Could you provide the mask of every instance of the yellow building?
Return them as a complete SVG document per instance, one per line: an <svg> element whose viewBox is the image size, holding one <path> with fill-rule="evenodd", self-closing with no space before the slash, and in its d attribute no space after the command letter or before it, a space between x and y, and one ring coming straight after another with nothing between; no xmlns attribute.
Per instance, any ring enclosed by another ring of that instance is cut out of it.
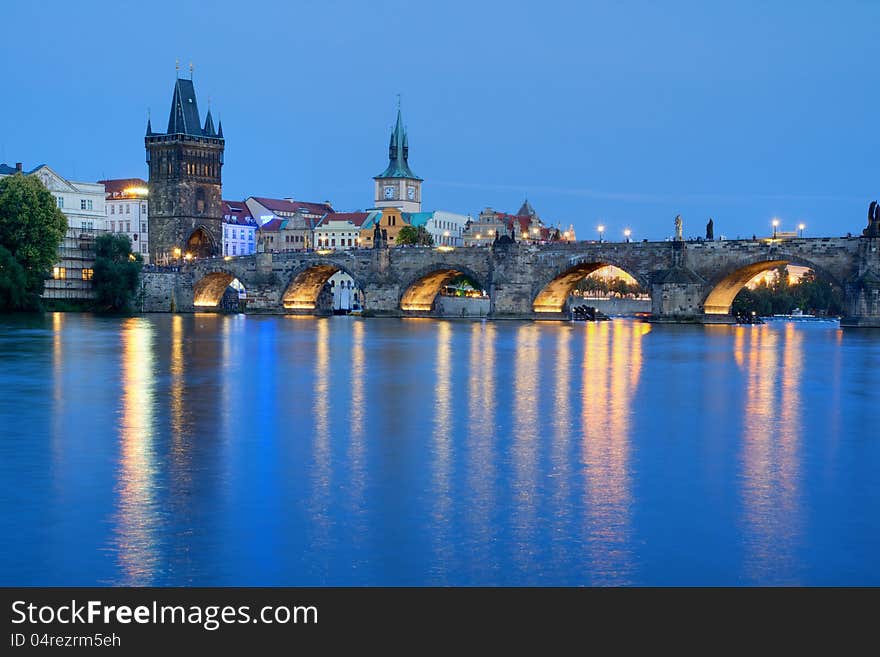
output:
<svg viewBox="0 0 880 657"><path fill-rule="evenodd" d="M381 212L373 212L364 223L359 238L359 243L362 247L369 248L373 247L373 241L374 233L377 222L380 230L382 230L389 246L395 246L395 239L397 235L404 226L409 225L405 219L403 212L398 208L383 208Z"/></svg>

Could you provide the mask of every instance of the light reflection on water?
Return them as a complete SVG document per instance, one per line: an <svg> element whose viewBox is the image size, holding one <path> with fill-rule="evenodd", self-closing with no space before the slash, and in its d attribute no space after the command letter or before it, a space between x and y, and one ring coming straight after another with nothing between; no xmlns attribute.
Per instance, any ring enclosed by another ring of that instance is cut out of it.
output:
<svg viewBox="0 0 880 657"><path fill-rule="evenodd" d="M194 315L112 319L56 314L41 318L0 320L0 424L8 428L0 442L0 500L5 501L1 530L19 538L0 549L3 584L664 584L878 584L880 445L870 422L880 404L880 391L870 377L880 364L880 341L868 334L845 334L832 326L781 324L747 327L664 327L623 320L601 323L452 322ZM49 377L48 400L21 382Z"/></svg>

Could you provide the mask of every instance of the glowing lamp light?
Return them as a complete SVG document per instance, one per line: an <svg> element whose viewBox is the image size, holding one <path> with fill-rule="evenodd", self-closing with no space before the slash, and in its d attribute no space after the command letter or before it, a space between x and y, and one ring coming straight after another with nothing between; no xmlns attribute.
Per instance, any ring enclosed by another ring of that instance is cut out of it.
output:
<svg viewBox="0 0 880 657"><path fill-rule="evenodd" d="M188 261L192 260L193 259L193 255L190 253L188 252L184 255L184 259Z"/></svg>
<svg viewBox="0 0 880 657"><path fill-rule="evenodd" d="M449 252L454 251L454 247L450 246L441 246L437 247L437 250L441 252Z"/></svg>
<svg viewBox="0 0 880 657"><path fill-rule="evenodd" d="M773 227L778 227L780 222L779 221L778 219L774 218L771 223L772 223Z"/></svg>
<svg viewBox="0 0 880 657"><path fill-rule="evenodd" d="M144 187L140 187L133 186L124 189L123 193L127 196L133 196L144 197L148 196L149 192L148 188Z"/></svg>
<svg viewBox="0 0 880 657"><path fill-rule="evenodd" d="M629 243L632 232L628 227L624 231L624 235L627 242Z"/></svg>
<svg viewBox="0 0 880 657"><path fill-rule="evenodd" d="M329 255L333 253L333 249L320 249L315 252L320 255Z"/></svg>

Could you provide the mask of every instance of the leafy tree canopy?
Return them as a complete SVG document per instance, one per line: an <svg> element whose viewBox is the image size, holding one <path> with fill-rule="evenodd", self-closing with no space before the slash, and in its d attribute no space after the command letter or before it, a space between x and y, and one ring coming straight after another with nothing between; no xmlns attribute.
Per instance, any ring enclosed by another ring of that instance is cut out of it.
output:
<svg viewBox="0 0 880 657"><path fill-rule="evenodd" d="M0 179L0 245L6 249L20 266L24 275L24 290L28 305L35 305L43 289L43 283L58 258L58 249L67 229L67 218L57 207L55 198L36 177L17 174Z"/></svg>
<svg viewBox="0 0 880 657"><path fill-rule="evenodd" d="M420 226L416 227L411 225L406 225L398 233L395 239L395 244L400 245L430 246L434 244L433 237L424 226Z"/></svg>
<svg viewBox="0 0 880 657"><path fill-rule="evenodd" d="M29 301L26 289L26 278L24 270L9 250L0 245L0 311L6 311L21 310L29 308Z"/></svg>
<svg viewBox="0 0 880 657"><path fill-rule="evenodd" d="M138 282L143 263L141 255L133 253L129 237L124 234L103 234L96 239L96 254L93 278L93 287L96 294L96 302L99 309L122 312L130 312L138 289Z"/></svg>

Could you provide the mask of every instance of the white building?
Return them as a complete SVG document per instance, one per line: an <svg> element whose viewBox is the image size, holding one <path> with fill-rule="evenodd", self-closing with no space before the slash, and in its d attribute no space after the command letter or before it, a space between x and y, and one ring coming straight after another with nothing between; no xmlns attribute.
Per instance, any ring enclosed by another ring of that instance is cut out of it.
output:
<svg viewBox="0 0 880 657"><path fill-rule="evenodd" d="M338 271L331 276L327 282L331 289L333 297L333 312L344 313L354 310L361 309L363 300L362 293L356 286L351 276L342 271Z"/></svg>
<svg viewBox="0 0 880 657"><path fill-rule="evenodd" d="M223 256L232 256L249 255L256 252L256 236L257 224L245 202L231 201L222 201L223 214L222 227Z"/></svg>
<svg viewBox="0 0 880 657"><path fill-rule="evenodd" d="M90 230L106 230L105 205L105 187L99 183L76 182L65 179L47 165L41 165L29 171L24 171L21 163L16 163L14 168L0 163L0 177L17 173L36 176L54 196L58 207L67 216L69 228L80 228Z"/></svg>
<svg viewBox="0 0 880 657"><path fill-rule="evenodd" d="M434 245L439 246L463 246L463 234L468 223L472 218L468 215L463 215L441 210L429 212L407 213L404 217L414 226L424 226L433 239Z"/></svg>
<svg viewBox="0 0 880 657"><path fill-rule="evenodd" d="M148 189L147 182L138 178L103 180L98 182L104 185L106 192L106 208L105 212L107 228L110 232L126 234L130 239L132 246L132 251L140 253L145 263L149 263L148 238Z"/></svg>
<svg viewBox="0 0 880 657"><path fill-rule="evenodd" d="M370 215L366 212L354 212L350 213L328 213L320 220L315 229L315 248L320 249L343 250L359 248L359 233L364 223Z"/></svg>

